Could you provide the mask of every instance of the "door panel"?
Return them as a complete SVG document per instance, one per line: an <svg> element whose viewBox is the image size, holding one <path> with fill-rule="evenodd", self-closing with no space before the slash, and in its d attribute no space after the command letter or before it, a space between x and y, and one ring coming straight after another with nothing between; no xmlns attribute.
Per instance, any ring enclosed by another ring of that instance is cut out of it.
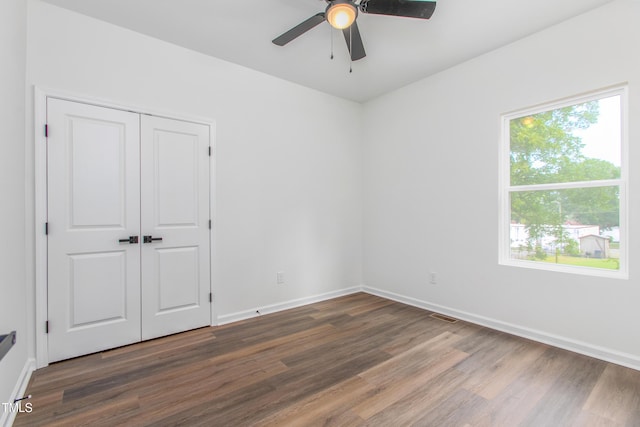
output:
<svg viewBox="0 0 640 427"><path fill-rule="evenodd" d="M155 129L153 136L154 176L156 184L154 190L155 213L153 227L198 227L199 201L199 174L200 164L199 135L174 132L164 129Z"/></svg>
<svg viewBox="0 0 640 427"><path fill-rule="evenodd" d="M125 237L139 235L140 220L139 147L139 115L132 113L50 98L47 102L47 119L49 126L48 147L48 277L49 361L55 361L140 341L140 245L118 242Z"/></svg>
<svg viewBox="0 0 640 427"><path fill-rule="evenodd" d="M94 326L100 323L108 323L126 320L126 282L126 251L121 251L99 253L69 254L70 268L69 282L70 288L71 309L69 326L71 330L90 325Z"/></svg>
<svg viewBox="0 0 640 427"><path fill-rule="evenodd" d="M174 310L189 309L197 307L200 301L199 276L198 266L199 256L198 247L184 247L180 248L161 249L156 248L155 251L156 262L160 269L158 277L159 299L159 312L166 312Z"/></svg>
<svg viewBox="0 0 640 427"><path fill-rule="evenodd" d="M86 227L109 227L124 228L125 220L126 193L125 189L126 175L126 151L124 134L125 130L123 123L106 123L79 117L75 117L68 122L70 135L70 159L67 172L70 178L70 224L71 228Z"/></svg>
<svg viewBox="0 0 640 427"><path fill-rule="evenodd" d="M209 198L209 126L150 116L141 116L141 176L142 234L158 239L142 244L142 338L148 339L194 328L209 325L211 312L209 297L210 287Z"/></svg>

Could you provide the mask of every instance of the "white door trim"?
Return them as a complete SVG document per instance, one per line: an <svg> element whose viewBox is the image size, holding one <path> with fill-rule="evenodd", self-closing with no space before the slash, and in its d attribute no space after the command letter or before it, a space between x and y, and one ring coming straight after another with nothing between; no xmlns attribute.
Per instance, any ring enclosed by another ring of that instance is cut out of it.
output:
<svg viewBox="0 0 640 427"><path fill-rule="evenodd" d="M210 184L209 205L210 217L212 224L210 231L210 261L211 277L210 290L214 295L211 311L211 325L217 325L217 313L215 307L216 302L214 288L216 236L216 173L216 125L213 119L185 115L173 112L161 111L135 106L126 106L106 100L74 95L55 90L41 88L34 86L34 143L35 189L35 221L34 225L35 235L35 335L36 368L41 368L47 366L49 360L47 334L45 330L45 323L48 317L47 308L47 265L48 259L45 226L48 217L47 210L47 158L46 139L44 127L47 122L47 98L54 98L121 110L192 122L210 126L210 145L212 153L210 160Z"/></svg>

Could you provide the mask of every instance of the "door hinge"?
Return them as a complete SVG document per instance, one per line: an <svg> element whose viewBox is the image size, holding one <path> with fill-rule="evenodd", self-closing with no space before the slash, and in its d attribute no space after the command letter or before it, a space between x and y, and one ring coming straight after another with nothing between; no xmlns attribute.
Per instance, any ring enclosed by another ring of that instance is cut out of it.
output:
<svg viewBox="0 0 640 427"><path fill-rule="evenodd" d="M213 302L213 294L211 293L209 293L209 301L210 303Z"/></svg>
<svg viewBox="0 0 640 427"><path fill-rule="evenodd" d="M49 322L48 319L45 323L45 333L47 333L48 335L49 331Z"/></svg>
<svg viewBox="0 0 640 427"><path fill-rule="evenodd" d="M48 235L48 222L45 222L45 235Z"/></svg>
<svg viewBox="0 0 640 427"><path fill-rule="evenodd" d="M48 137L48 124L45 124L44 127L44 133L45 137Z"/></svg>
<svg viewBox="0 0 640 427"><path fill-rule="evenodd" d="M208 148L208 155L211 156L212 154L212 149L210 145Z"/></svg>
<svg viewBox="0 0 640 427"><path fill-rule="evenodd" d="M212 229L212 220L210 219L208 223L209 229Z"/></svg>

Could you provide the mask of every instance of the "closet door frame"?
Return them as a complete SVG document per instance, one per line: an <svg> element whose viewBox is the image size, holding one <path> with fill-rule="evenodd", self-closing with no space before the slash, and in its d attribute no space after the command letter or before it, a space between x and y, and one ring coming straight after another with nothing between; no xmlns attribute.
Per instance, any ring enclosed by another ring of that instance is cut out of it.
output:
<svg viewBox="0 0 640 427"><path fill-rule="evenodd" d="M49 365L47 325L48 312L47 278L48 262L46 226L48 217L47 210L47 141L45 124L47 124L47 98L54 98L114 109L197 123L209 126L211 154L209 158L209 207L211 226L209 231L210 253L210 291L214 296L211 306L211 316L210 323L213 327L218 324L214 284L216 237L216 177L216 142L215 121L209 118L189 116L171 111L158 111L153 109L116 103L112 101L72 94L61 91L34 86L34 119L33 123L34 139L34 185L35 189L34 242L35 263L34 314L35 321L34 327L36 368L41 368Z"/></svg>

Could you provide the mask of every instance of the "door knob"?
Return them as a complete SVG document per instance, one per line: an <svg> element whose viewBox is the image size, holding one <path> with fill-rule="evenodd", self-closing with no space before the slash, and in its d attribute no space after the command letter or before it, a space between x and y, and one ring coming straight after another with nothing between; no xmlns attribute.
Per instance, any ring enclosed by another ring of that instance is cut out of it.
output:
<svg viewBox="0 0 640 427"><path fill-rule="evenodd" d="M146 243L151 243L154 241L161 241L164 239L161 237L153 237L150 235L145 235L147 236L143 236L143 242Z"/></svg>
<svg viewBox="0 0 640 427"><path fill-rule="evenodd" d="M127 238L123 239L119 239L119 243L124 243L135 244L139 243L139 241L138 236L130 236Z"/></svg>

